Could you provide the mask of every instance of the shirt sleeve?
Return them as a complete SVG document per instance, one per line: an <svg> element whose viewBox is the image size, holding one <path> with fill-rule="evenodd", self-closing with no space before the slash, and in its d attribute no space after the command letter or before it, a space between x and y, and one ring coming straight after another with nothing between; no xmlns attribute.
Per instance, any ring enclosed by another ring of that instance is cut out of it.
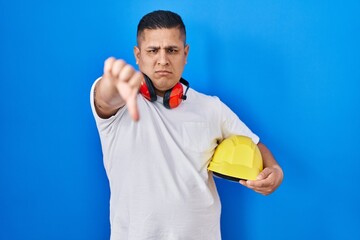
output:
<svg viewBox="0 0 360 240"><path fill-rule="evenodd" d="M258 136L249 129L244 122L242 122L239 118L229 107L219 100L220 101L221 113L221 117L222 131L224 138L227 138L233 135L239 135L246 136L251 138L255 144L258 144L260 140Z"/></svg>
<svg viewBox="0 0 360 240"><path fill-rule="evenodd" d="M95 107L94 97L95 95L95 89L96 83L102 78L100 77L97 79L96 79L91 88L90 95L90 103L93 115L95 119L98 130L100 134L105 134L111 131L112 131L112 123L118 119L120 114L121 115L124 112L126 107L121 108L115 115L110 117L106 119L100 117L97 113Z"/></svg>

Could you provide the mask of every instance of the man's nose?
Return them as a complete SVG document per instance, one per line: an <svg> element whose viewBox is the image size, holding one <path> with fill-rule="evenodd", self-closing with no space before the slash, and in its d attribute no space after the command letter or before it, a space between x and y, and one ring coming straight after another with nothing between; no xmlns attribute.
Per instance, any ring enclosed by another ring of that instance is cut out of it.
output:
<svg viewBox="0 0 360 240"><path fill-rule="evenodd" d="M159 52L157 64L160 65L164 65L162 66L169 64L168 56L167 55L165 50L163 50L159 51Z"/></svg>

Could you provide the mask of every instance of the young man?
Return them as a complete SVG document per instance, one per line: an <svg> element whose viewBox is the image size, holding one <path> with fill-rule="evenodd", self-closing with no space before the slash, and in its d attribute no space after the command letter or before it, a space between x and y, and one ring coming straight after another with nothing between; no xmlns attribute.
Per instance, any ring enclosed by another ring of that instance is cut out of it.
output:
<svg viewBox="0 0 360 240"><path fill-rule="evenodd" d="M221 239L220 228L220 202L213 178L207 167L219 142L232 135L244 135L249 137L259 146L264 162L264 169L259 175L257 181L239 181L245 186L265 195L272 193L281 183L283 176L281 169L266 146L259 142L259 138L225 105L216 97L207 96L189 88L187 82L181 78L190 48L186 43L186 31L181 17L173 12L165 11L155 11L144 16L139 22L137 36L137 44L134 48L134 53L140 72L122 60L110 58L105 61L103 76L94 83L91 92L91 104L101 139L105 167L111 189L110 214L112 240L118 239L140 240L149 239L164 240L177 239L216 240Z"/></svg>

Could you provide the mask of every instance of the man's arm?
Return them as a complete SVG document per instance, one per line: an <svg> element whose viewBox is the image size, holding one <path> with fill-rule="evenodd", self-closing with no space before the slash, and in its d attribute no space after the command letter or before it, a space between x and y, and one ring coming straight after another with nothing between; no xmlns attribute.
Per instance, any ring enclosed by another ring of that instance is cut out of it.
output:
<svg viewBox="0 0 360 240"><path fill-rule="evenodd" d="M281 168L277 162L268 148L262 143L257 143L262 156L264 168L262 172L257 176L257 180L240 180L241 184L255 191L264 195L269 195L277 189L281 183L283 179L283 172Z"/></svg>
<svg viewBox="0 0 360 240"><path fill-rule="evenodd" d="M130 114L134 120L138 120L139 116L137 107L136 98L140 84L143 79L142 73L135 70L133 67L122 60L118 60L112 57L106 60L104 64L104 73L101 79L97 83L95 87L94 96L95 109L96 109L98 115L103 118L108 118L112 116L122 107L126 105Z"/></svg>

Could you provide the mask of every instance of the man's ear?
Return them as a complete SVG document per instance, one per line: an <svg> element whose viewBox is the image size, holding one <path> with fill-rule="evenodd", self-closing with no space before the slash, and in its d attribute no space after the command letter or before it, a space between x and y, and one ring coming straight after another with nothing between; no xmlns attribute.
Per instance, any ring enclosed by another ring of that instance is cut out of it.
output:
<svg viewBox="0 0 360 240"><path fill-rule="evenodd" d="M136 46L134 46L134 56L136 60L136 64L140 63L139 62L140 56L140 49Z"/></svg>
<svg viewBox="0 0 360 240"><path fill-rule="evenodd" d="M185 59L185 65L187 63L187 59L190 47L189 44L186 44L184 49Z"/></svg>

